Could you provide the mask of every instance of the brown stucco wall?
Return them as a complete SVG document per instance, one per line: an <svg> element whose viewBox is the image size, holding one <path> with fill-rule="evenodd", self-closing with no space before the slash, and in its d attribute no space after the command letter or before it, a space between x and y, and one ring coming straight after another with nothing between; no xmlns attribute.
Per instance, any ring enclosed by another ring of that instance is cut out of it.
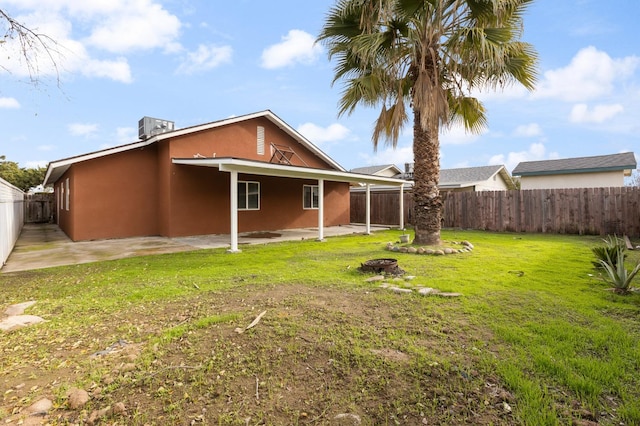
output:
<svg viewBox="0 0 640 426"><path fill-rule="evenodd" d="M178 165L174 165L172 174L171 233L166 235L173 237L191 235L214 234L225 234L230 232L230 177L228 173L218 171L214 168ZM238 232L265 231L292 228L317 227L318 223L318 209L303 209L303 184L316 185L316 181L239 174L239 181L254 181L260 183L260 210L238 211ZM325 226L349 224L349 187L347 183L325 182Z"/></svg>
<svg viewBox="0 0 640 426"><path fill-rule="evenodd" d="M60 217L61 228L73 240L85 240L155 235L159 233L156 209L158 202L156 147L152 146L141 149L132 150L73 164L67 173L71 178L71 200L69 212Z"/></svg>
<svg viewBox="0 0 640 426"><path fill-rule="evenodd" d="M329 166L264 117L187 135L165 139L144 148L134 149L73 164L64 176L55 185L55 191L69 178L71 190L69 211L60 209L59 223L62 230L74 240L84 240L155 235L172 237L211 234L226 234L230 232L230 175L215 168L171 164L171 158L193 158L196 154L209 157L234 157L268 162L271 157L270 142L291 147L298 156L293 158L292 164L325 169ZM316 185L318 181L247 175L240 175L239 180L260 181L260 211L239 211L239 232L246 232L318 226L318 210L303 209L303 184ZM349 187L347 183L325 182L324 226L349 224ZM257 125L265 128L265 155L257 154Z"/></svg>
<svg viewBox="0 0 640 426"><path fill-rule="evenodd" d="M292 148L296 155L291 160L291 165L306 166L317 168L327 168L327 164L313 154L305 147L299 144L265 117L232 124L171 139L169 156L173 158L193 158L197 155L208 157L230 157L269 162L272 155L270 144L282 145ZM265 134L265 144L264 155L258 155L257 150L257 126L263 127Z"/></svg>

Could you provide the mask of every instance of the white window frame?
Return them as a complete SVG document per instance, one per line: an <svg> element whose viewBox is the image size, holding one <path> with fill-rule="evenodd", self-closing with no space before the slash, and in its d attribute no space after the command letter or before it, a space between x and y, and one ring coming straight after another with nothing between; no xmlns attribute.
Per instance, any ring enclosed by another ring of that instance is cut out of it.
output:
<svg viewBox="0 0 640 426"><path fill-rule="evenodd" d="M303 210L317 210L319 207L319 185L303 185ZM310 201L310 205L307 205L307 191L308 187L310 192L309 191L310 196L308 199ZM315 198L314 196L315 193ZM315 204L314 202L315 199Z"/></svg>
<svg viewBox="0 0 640 426"><path fill-rule="evenodd" d="M251 211L260 210L260 201L261 195L260 186L260 182L254 181L238 181L238 211ZM249 207L249 200L251 195L257 193L257 207ZM250 186L254 185L257 187L257 191L253 193L250 190ZM244 200L240 199L244 194ZM244 186L244 190L240 189Z"/></svg>

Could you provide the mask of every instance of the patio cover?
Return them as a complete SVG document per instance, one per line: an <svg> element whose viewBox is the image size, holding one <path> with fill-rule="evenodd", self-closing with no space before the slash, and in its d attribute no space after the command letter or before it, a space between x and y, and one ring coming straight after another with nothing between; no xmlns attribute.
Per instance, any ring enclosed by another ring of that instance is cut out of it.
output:
<svg viewBox="0 0 640 426"><path fill-rule="evenodd" d="M404 185L411 183L402 179L353 173L344 171L310 168L226 157L224 158L172 158L173 164L217 168L222 172L230 172L230 221L231 225L230 236L230 252L238 252L238 216L237 191L238 173L280 177L317 180L319 200L318 213L318 240L324 240L324 226L323 222L324 210L324 181L346 182L366 187L366 232L370 234L370 186L377 185L397 186L400 192L400 229L404 228L402 194Z"/></svg>

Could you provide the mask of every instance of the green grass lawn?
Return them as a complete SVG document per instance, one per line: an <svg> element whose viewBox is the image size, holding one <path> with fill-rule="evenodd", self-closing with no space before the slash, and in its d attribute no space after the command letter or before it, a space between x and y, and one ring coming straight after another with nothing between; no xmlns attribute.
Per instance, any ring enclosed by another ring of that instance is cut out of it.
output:
<svg viewBox="0 0 640 426"><path fill-rule="evenodd" d="M640 293L621 296L610 292L592 265L591 247L602 244L601 238L591 237L452 231L443 231L443 241L472 241L474 252L440 256L385 252L385 243L398 240L399 231L384 231L372 235L328 238L325 242L308 241L242 246L242 254L229 254L222 250L202 250L0 275L0 307L29 300L38 300L26 313L43 316L48 322L0 335L0 420L16 425L28 405L45 395L55 402L46 420L55 425L84 421L95 411L122 402L127 412L107 412L97 424L354 424L357 415L363 425L402 424L609 425L640 424ZM431 287L464 294L458 299L389 291L357 270L365 260L392 256L413 280L387 281L406 288ZM75 386L89 391L92 400L81 410L69 410L65 392ZM90 356L122 340L128 345L110 355ZM247 326L260 312L268 311L256 326L239 335L234 329ZM627 262L630 266L640 259L639 253L630 251Z"/></svg>

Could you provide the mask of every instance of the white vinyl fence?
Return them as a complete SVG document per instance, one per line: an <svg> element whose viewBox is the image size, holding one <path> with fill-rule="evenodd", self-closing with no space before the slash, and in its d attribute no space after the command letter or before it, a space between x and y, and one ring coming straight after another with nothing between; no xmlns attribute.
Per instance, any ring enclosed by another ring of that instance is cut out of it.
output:
<svg viewBox="0 0 640 426"><path fill-rule="evenodd" d="M12 250L19 236L24 224L24 194L21 190L0 178L0 268L2 267Z"/></svg>

